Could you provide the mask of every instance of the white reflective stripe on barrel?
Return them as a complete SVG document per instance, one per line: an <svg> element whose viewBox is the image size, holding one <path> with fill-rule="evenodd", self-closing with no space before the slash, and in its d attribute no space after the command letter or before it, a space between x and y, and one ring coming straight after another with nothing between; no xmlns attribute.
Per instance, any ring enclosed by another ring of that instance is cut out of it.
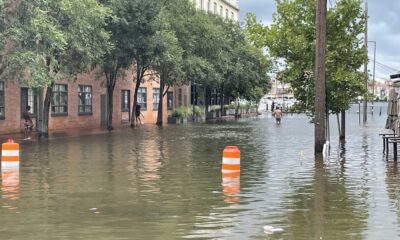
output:
<svg viewBox="0 0 400 240"><path fill-rule="evenodd" d="M2 156L19 156L19 150L2 150Z"/></svg>
<svg viewBox="0 0 400 240"><path fill-rule="evenodd" d="M228 170L222 169L222 172L225 173L236 173L241 171L239 170Z"/></svg>
<svg viewBox="0 0 400 240"><path fill-rule="evenodd" d="M240 158L225 158L224 156L223 160L223 164L235 164L239 165L240 163Z"/></svg>
<svg viewBox="0 0 400 240"><path fill-rule="evenodd" d="M19 161L12 161L8 162L6 161L2 161L1 164L2 170L6 170L6 168L19 168Z"/></svg>

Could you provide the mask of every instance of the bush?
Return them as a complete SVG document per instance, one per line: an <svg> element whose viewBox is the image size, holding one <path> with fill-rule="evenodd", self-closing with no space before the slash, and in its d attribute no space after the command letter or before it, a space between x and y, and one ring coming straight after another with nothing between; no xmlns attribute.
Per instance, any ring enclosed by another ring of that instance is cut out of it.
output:
<svg viewBox="0 0 400 240"><path fill-rule="evenodd" d="M180 107L175 108L173 112L172 113L172 117L181 117L181 118L189 116L188 112L188 108L182 106Z"/></svg>
<svg viewBox="0 0 400 240"><path fill-rule="evenodd" d="M204 113L204 108L203 108L199 106L195 106L194 111L194 115L197 116L202 116Z"/></svg>

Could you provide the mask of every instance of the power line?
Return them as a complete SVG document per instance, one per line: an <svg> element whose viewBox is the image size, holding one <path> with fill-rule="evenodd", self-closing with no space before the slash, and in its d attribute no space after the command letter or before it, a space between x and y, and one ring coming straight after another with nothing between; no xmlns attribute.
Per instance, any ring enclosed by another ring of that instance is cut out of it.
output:
<svg viewBox="0 0 400 240"><path fill-rule="evenodd" d="M393 71L387 69L379 65L375 66L382 72L385 72L387 74L393 74Z"/></svg>
<svg viewBox="0 0 400 240"><path fill-rule="evenodd" d="M396 73L400 72L400 70L398 69L393 68L377 61L376 62L377 64L382 66L383 67L384 67L391 70L392 72L396 72Z"/></svg>

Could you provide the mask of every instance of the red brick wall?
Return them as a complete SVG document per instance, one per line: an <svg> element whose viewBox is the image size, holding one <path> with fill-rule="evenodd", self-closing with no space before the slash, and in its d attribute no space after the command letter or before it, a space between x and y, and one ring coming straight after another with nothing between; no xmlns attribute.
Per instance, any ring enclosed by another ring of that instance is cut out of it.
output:
<svg viewBox="0 0 400 240"><path fill-rule="evenodd" d="M4 94L5 100L5 119L0 119L0 134L9 133L13 133L21 131L22 126L20 106L20 89L18 84L10 83L5 83L5 90Z"/></svg>
<svg viewBox="0 0 400 240"><path fill-rule="evenodd" d="M100 128L100 95L106 93L106 89L101 86L102 81L95 79L95 75L83 74L79 74L75 82L73 81L64 81L60 83L68 84L68 116L50 116L49 121L49 130L59 130L75 128ZM78 115L78 85L88 85L92 86L92 115Z"/></svg>
<svg viewBox="0 0 400 240"><path fill-rule="evenodd" d="M76 81L70 80L60 81L60 83L68 85L68 116L52 116L50 112L49 123L49 131L59 131L80 128L84 129L95 128L100 128L101 114L100 97L102 94L106 95L105 79L94 72L90 74L82 74L78 75ZM20 96L20 86L17 84L7 83L5 91L5 119L0 121L0 134L14 133L23 131L23 127L21 123ZM134 83L132 80L132 73L126 72L126 74L118 80L114 90L113 101L113 126L117 128L129 124L128 120L129 116L128 113L122 113L121 108L121 90L130 90L130 109L133 105L134 89ZM142 112L144 116L143 122L146 124L155 124L157 119L157 111L153 111L153 88L159 88L159 82L148 77L140 87L147 87L147 110ZM92 115L78 115L78 85L88 85L92 86ZM165 95L164 102L163 122L167 123L167 115L171 113L167 109L167 99Z"/></svg>

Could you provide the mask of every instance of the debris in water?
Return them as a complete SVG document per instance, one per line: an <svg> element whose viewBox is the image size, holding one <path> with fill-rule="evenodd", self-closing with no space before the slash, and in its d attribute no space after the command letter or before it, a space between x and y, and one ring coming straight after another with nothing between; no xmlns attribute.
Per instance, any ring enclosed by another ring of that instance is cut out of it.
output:
<svg viewBox="0 0 400 240"><path fill-rule="evenodd" d="M279 233L283 232L283 229L281 228L274 228L276 227L266 225L266 226L263 227L265 235L266 234L270 234Z"/></svg>

